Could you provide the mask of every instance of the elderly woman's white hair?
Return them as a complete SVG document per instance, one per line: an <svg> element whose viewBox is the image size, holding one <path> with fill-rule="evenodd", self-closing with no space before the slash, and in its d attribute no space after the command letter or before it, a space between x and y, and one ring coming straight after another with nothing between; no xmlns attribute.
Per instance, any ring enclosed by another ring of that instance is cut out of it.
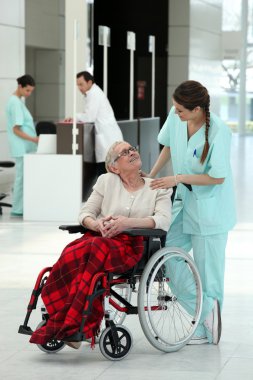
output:
<svg viewBox="0 0 253 380"><path fill-rule="evenodd" d="M110 166L113 165L115 158L116 160L117 154L115 152L115 147L120 144L124 143L126 141L117 141L113 143L109 149L106 155L105 161L105 165L107 172L113 172L110 170Z"/></svg>

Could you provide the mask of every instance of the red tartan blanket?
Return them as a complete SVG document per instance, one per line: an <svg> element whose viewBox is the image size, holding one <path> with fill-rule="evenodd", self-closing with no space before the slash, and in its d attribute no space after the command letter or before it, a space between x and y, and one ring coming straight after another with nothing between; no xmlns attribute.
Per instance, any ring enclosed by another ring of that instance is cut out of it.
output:
<svg viewBox="0 0 253 380"><path fill-rule="evenodd" d="M30 341L31 343L44 344L54 338L61 340L77 332L80 326L83 311L92 277L98 272L103 271L118 273L122 273L133 267L141 258L143 251L143 237L131 237L127 235L121 234L112 239L105 238L96 233L89 232L67 245L63 251L59 259L53 267L42 291L41 296L49 315L49 319L46 325L36 330L32 335ZM92 313L88 317L85 323L84 330L86 338L94 337L99 330L103 315L102 300L97 298L93 304Z"/></svg>

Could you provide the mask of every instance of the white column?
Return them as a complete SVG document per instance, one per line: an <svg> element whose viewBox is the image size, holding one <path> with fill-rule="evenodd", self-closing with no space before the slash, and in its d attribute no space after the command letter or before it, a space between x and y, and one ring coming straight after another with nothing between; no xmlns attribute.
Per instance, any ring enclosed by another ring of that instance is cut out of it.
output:
<svg viewBox="0 0 253 380"><path fill-rule="evenodd" d="M73 107L73 83L74 61L73 62L74 47L73 30L74 20L76 20L79 26L78 31L79 38L76 42L76 70L77 72L86 70L87 40L87 5L86 1L82 0L65 0L65 55L66 59L65 64L65 117L72 117L74 112ZM77 99L77 110L82 110L82 96L78 92Z"/></svg>
<svg viewBox="0 0 253 380"><path fill-rule="evenodd" d="M110 45L110 28L106 26L101 26L100 24L99 29L99 45L102 45L103 47L103 90L106 96L107 96L108 82L107 77L108 79L108 48Z"/></svg>
<svg viewBox="0 0 253 380"><path fill-rule="evenodd" d="M77 61L77 44L79 36L79 25L76 19L75 19L73 23L73 115L73 119L72 140L72 154L74 155L76 154L78 149L77 138L78 133L76 116L77 110L77 96L76 81Z"/></svg>
<svg viewBox="0 0 253 380"><path fill-rule="evenodd" d="M1 54L0 69L0 86L1 90L0 97L0 159L3 160L10 159L10 153L7 136L6 125L6 119L5 110L8 99L17 87L16 78L25 74L25 1L23 0L15 1L13 5L9 0L0 0L0 50Z"/></svg>
<svg viewBox="0 0 253 380"><path fill-rule="evenodd" d="M151 117L154 117L155 115L155 36L151 36L153 35L149 36L149 51L152 55L152 65L151 82Z"/></svg>
<svg viewBox="0 0 253 380"><path fill-rule="evenodd" d="M134 112L133 113L134 97L134 61L135 41L135 33L133 32L127 32L127 49L131 50L130 51L130 87L129 106L129 119L132 120Z"/></svg>

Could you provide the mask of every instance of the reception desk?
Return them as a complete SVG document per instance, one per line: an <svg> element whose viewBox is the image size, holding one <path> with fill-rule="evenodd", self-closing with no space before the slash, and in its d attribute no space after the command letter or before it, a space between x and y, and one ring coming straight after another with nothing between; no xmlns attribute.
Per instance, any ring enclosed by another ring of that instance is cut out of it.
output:
<svg viewBox="0 0 253 380"><path fill-rule="evenodd" d="M42 221L77 222L78 217L82 202L82 157L81 155L27 154L24 157L24 220L31 221Z"/></svg>

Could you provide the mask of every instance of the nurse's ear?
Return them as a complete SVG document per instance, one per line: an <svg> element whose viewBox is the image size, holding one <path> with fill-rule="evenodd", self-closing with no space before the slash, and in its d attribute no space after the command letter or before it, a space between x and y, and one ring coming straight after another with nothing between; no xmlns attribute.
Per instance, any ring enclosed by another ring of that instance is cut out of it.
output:
<svg viewBox="0 0 253 380"><path fill-rule="evenodd" d="M192 110L196 113L198 113L201 109L201 107L199 106L197 106Z"/></svg>

